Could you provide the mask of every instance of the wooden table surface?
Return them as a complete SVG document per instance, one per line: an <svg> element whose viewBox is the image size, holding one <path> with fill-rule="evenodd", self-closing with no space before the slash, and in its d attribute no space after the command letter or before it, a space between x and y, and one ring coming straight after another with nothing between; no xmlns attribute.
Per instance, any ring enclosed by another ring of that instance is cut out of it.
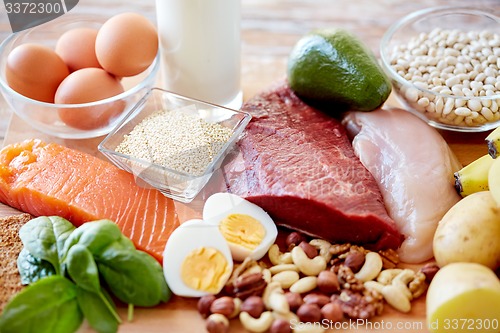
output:
<svg viewBox="0 0 500 333"><path fill-rule="evenodd" d="M328 27L340 27L348 29L356 34L377 54L380 39L389 26L403 16L415 10L442 5L471 5L471 0L422 0L418 1L396 0L242 0L242 87L245 100L249 98L275 81L285 76L287 57L294 43L303 35L315 28ZM120 326L119 332L204 332L204 322L195 310L195 301L177 298L171 302L154 309L136 309L134 321ZM354 325L340 331L353 332L426 332L425 315L425 303L421 300L415 303L411 312L404 315L392 310L387 306L383 316L377 320L378 325L359 327ZM10 118L5 102L0 98L0 139L3 135L2 130L6 125L11 124L4 141L5 145L29 137L38 137L95 153L95 147L102 138L87 140L61 140L38 133L17 117ZM151 21L156 21L154 0L81 0L72 11L83 13L97 13L110 16L125 11L135 11L147 16ZM487 152L483 142L486 133L468 134L441 132L464 165ZM474 5L500 14L500 0L475 0ZM4 9L0 5L0 41L11 32ZM244 332L236 320L229 332ZM85 332L90 331L86 325L80 331ZM125 309L121 309L123 315L125 319ZM396 102L391 98L388 104Z"/></svg>

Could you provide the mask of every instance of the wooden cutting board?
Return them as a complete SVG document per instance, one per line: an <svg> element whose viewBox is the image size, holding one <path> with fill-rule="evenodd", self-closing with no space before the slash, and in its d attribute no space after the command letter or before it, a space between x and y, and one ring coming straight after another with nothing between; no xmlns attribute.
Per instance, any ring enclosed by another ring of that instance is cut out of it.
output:
<svg viewBox="0 0 500 333"><path fill-rule="evenodd" d="M204 321L196 310L196 300L178 297L174 297L171 301L155 308L147 309L136 308L133 322L126 322L126 307L120 307L119 311L124 322L120 327L119 332L146 332L150 333L161 332L204 332ZM363 333L372 332L428 332L425 317L425 296L413 302L411 313L405 314L400 313L388 306L385 307L383 315L368 323L353 321L346 321L343 327L334 331ZM97 145L103 138L84 140L67 140L59 139L37 132L17 116L12 116L9 129L4 144L8 144L29 138L40 138L47 141L52 141L102 157L96 149ZM487 152L484 139L488 133L477 133L469 134L450 132L441 133L464 166ZM0 216L5 216L17 212L11 208L0 203ZM179 213L185 217L193 213L192 207L180 205L178 207ZM238 320L232 320L230 332L245 332ZM79 332L92 332L85 322ZM410 266L410 267L418 270L418 266Z"/></svg>

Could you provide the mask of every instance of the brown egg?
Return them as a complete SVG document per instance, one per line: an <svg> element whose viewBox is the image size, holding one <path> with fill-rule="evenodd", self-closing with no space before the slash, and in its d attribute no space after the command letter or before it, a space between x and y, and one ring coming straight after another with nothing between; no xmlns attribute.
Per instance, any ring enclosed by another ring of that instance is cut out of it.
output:
<svg viewBox="0 0 500 333"><path fill-rule="evenodd" d="M55 49L56 53L60 56L67 65L71 72L84 68L91 67L99 68L101 67L97 59L95 52L95 43L98 30L90 28L75 28L64 33L58 40Z"/></svg>
<svg viewBox="0 0 500 333"><path fill-rule="evenodd" d="M116 78L100 68L84 68L71 73L59 86L55 95L55 103L62 104L80 104L98 101L115 96L123 92L124 88ZM125 102L120 100L104 104L79 108L63 108L59 109L59 116L63 122L72 127L84 130L96 129L107 125L118 115L124 110Z"/></svg>
<svg viewBox="0 0 500 333"><path fill-rule="evenodd" d="M18 46L9 53L6 64L6 80L10 87L17 92L27 97L44 102L53 103L55 93L60 83L68 76L69 72L68 68L62 59L50 48L42 45L27 43Z"/></svg>
<svg viewBox="0 0 500 333"><path fill-rule="evenodd" d="M158 35L155 26L145 17L136 13L122 13L114 16L105 22L99 30L96 40L96 55L99 62L104 69L113 74L119 77L130 76L136 75L148 68L153 61L158 51Z"/></svg>

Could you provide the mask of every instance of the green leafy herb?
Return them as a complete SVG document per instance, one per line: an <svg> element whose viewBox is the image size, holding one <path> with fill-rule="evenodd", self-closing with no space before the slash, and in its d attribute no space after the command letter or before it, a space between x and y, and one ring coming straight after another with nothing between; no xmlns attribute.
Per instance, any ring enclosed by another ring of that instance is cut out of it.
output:
<svg viewBox="0 0 500 333"><path fill-rule="evenodd" d="M19 234L24 246L30 254L39 259L47 261L52 264L57 274L61 274L60 260L63 256L64 243L68 237L75 228L70 222L63 218L54 216L49 217L38 217L28 222L21 227Z"/></svg>
<svg viewBox="0 0 500 333"><path fill-rule="evenodd" d="M78 228L70 235L65 244L64 251L66 254L72 246L76 244L80 244L86 246L92 254L98 254L112 243L116 243L120 245L120 247L131 250L135 250L135 247L131 240L124 236L118 226L110 220L104 219L86 223Z"/></svg>
<svg viewBox="0 0 500 333"><path fill-rule="evenodd" d="M150 255L136 249L132 241L123 235L117 225L108 219L85 223L77 229L69 221L59 217L40 217L30 221L20 229L20 236L24 246L18 258L18 266L23 282L31 285L20 293L8 304L0 321L0 332L7 333L14 332L18 333L45 332L63 333L76 331L80 325L84 316L96 331L104 333L115 333L121 321L113 302L103 286L107 286L118 299L129 304L129 318L135 305L149 307L169 300L171 293L166 283L161 265ZM101 277L104 281L102 287Z"/></svg>
<svg viewBox="0 0 500 333"><path fill-rule="evenodd" d="M138 306L153 306L169 300L171 293L166 284L161 265L152 257L146 253L138 250L133 251L119 250L111 248L103 252L100 257L96 259L101 275L106 282L112 293L122 301L126 303L131 303Z"/></svg>
<svg viewBox="0 0 500 333"><path fill-rule="evenodd" d="M39 280L48 276L55 275L56 273L54 266L49 262L32 256L26 248L23 248L20 253L17 260L17 264L22 284L25 285L31 284Z"/></svg>
<svg viewBox="0 0 500 333"><path fill-rule="evenodd" d="M77 302L77 295L76 286L69 280L59 275L54 275L39 280L26 288L15 296L7 305L0 319L0 332L5 333L71 333L76 331L82 323L83 317Z"/></svg>
<svg viewBox="0 0 500 333"><path fill-rule="evenodd" d="M91 292L100 292L100 287L99 274L97 266L93 257L89 250L84 245L76 244L70 248L66 256L65 262L67 271L72 280L80 287Z"/></svg>
<svg viewBox="0 0 500 333"><path fill-rule="evenodd" d="M99 294L87 290L77 286L77 298L79 306L90 326L98 332L101 333L115 333L118 329L118 325L122 322L118 315L111 299L105 292L104 290L101 290Z"/></svg>

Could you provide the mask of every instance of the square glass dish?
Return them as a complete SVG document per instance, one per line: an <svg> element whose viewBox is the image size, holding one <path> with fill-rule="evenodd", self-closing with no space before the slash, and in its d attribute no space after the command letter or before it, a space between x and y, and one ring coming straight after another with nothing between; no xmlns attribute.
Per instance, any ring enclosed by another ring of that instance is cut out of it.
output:
<svg viewBox="0 0 500 333"><path fill-rule="evenodd" d="M129 172L149 185L159 190L166 196L184 203L190 203L207 183L215 170L219 168L225 156L229 153L251 119L250 114L182 96L159 88L152 88L139 101L124 119L107 136L98 146L99 151L120 168Z"/></svg>

